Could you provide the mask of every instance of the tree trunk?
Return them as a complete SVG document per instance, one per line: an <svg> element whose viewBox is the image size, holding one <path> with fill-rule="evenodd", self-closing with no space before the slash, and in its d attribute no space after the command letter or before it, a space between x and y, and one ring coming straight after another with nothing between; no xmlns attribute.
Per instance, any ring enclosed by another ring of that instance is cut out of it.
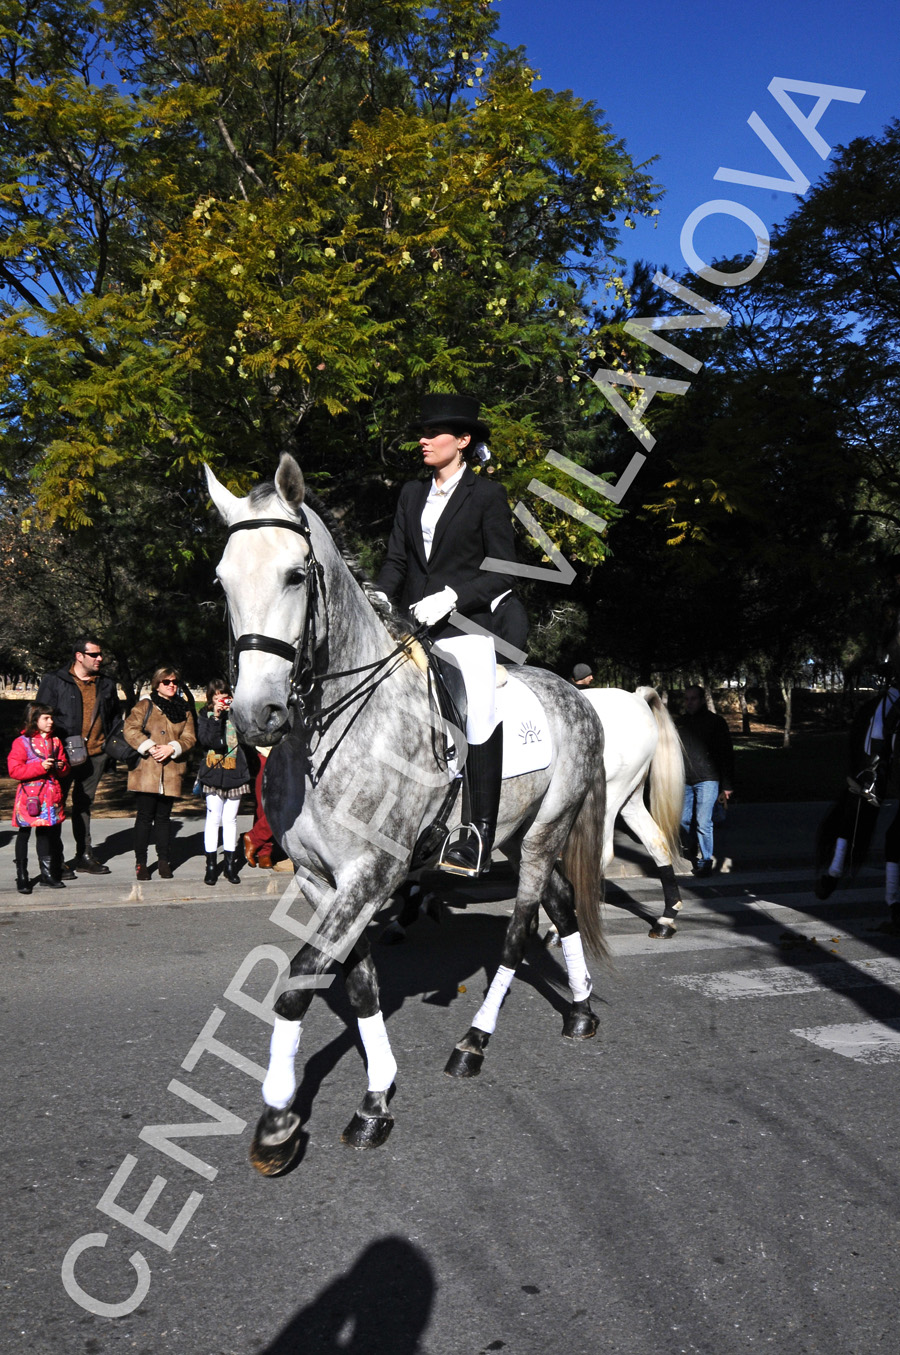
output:
<svg viewBox="0 0 900 1355"><path fill-rule="evenodd" d="M742 726L742 735L746 736L751 734L751 728L749 708L746 697L746 685L739 687L739 698Z"/></svg>
<svg viewBox="0 0 900 1355"><path fill-rule="evenodd" d="M785 716L783 746L786 749L790 748L791 744L792 706L792 699L793 687L792 680L788 679L782 679L781 684L781 689L785 704Z"/></svg>

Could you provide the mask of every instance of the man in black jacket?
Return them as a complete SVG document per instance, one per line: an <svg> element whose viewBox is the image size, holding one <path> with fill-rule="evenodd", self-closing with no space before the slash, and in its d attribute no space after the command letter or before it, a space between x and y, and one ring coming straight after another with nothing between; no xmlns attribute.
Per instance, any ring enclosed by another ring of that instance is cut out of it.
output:
<svg viewBox="0 0 900 1355"><path fill-rule="evenodd" d="M72 766L70 778L63 783L64 795L73 794L71 819L77 855L64 873L66 878L74 878L75 871L93 874L108 874L110 870L95 857L91 843L91 809L98 785L109 761L103 744L119 717L120 706L115 683L101 673L103 655L101 643L91 634L75 639L71 664L44 676L35 698L53 709L55 731L61 739L80 735L84 740L87 757L80 765Z"/></svg>
<svg viewBox="0 0 900 1355"><path fill-rule="evenodd" d="M692 820L696 821L698 856L694 868L694 874L702 877L711 874L713 863L713 810L720 795L727 801L733 793L733 749L727 722L708 708L704 689L697 685L686 688L684 695L684 713L675 722L683 744L685 769L685 795L681 826L682 833L686 839L690 832Z"/></svg>

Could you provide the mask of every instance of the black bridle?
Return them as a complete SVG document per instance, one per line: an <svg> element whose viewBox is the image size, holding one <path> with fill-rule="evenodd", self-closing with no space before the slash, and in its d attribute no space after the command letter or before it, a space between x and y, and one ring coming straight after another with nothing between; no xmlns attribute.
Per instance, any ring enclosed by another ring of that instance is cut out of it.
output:
<svg viewBox="0 0 900 1355"><path fill-rule="evenodd" d="M315 660L318 638L316 622L324 575L322 564L316 558L307 518L301 506L296 523L282 518L249 519L230 525L228 538L236 531L270 527L283 528L301 535L307 546L308 558L305 576L306 602L303 632L300 642L296 647L283 640L260 633L245 633L235 640L228 608L229 672L233 689L237 685L239 656L242 652L254 650L273 654L291 663L287 706L295 708L300 725L306 732L316 728L320 734L340 714L358 701L360 713L378 686L409 658L409 647L401 641L386 657L360 667L342 671L316 673ZM363 680L328 706L320 706L314 716L310 708L310 698L316 685L326 680L353 676L364 674Z"/></svg>
<svg viewBox="0 0 900 1355"><path fill-rule="evenodd" d="M280 518L250 519L232 524L227 531L229 539L236 531L272 527L293 531L302 537L307 547L308 557L305 575L306 603L303 632L299 645L295 647L285 641L259 633L246 633L234 640L229 608L228 616L229 654L228 659L230 679L233 689L237 684L239 655L244 651L268 652L286 660L292 664L289 682L288 706L299 706L302 712L305 700L309 697L315 680L314 659L317 642L316 619L322 574L322 565L316 559L307 518L301 506L298 511L299 520L295 522Z"/></svg>

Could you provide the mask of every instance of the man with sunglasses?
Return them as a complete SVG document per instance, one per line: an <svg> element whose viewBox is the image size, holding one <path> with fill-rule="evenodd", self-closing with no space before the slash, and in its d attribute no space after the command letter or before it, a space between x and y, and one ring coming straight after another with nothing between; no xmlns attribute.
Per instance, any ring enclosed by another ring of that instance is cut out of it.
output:
<svg viewBox="0 0 900 1355"><path fill-rule="evenodd" d="M71 820L75 841L76 857L63 872L63 878L75 878L75 873L108 874L110 870L95 857L91 842L91 810L99 782L110 760L104 750L105 740L119 718L120 706L115 683L100 672L104 657L101 643L91 634L76 637L70 664L46 675L41 681L36 698L53 709L56 734L63 739L79 735L83 738L87 757L80 765L72 766L70 778L62 783L65 799L71 790L72 802Z"/></svg>

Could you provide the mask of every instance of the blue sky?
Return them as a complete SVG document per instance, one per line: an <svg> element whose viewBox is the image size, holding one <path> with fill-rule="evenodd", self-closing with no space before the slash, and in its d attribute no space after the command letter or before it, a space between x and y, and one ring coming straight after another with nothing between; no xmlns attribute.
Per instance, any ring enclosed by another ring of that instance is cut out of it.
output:
<svg viewBox="0 0 900 1355"><path fill-rule="evenodd" d="M621 251L628 259L644 258L677 274L685 268L679 241L684 221L701 205L716 198L734 201L756 213L769 229L789 212L797 200L791 193L714 179L719 166L782 178L786 173L747 123L755 111L812 184L828 167L767 90L773 77L866 90L860 103L833 101L823 114L817 129L832 149L860 135L878 134L891 117L900 116L900 6L893 0L758 0L752 5L729 5L726 0L637 0L625 6L598 0L494 0L500 19L500 37L511 45L524 45L544 84L595 101L636 162L659 156L651 172L666 189L657 228L641 221L634 232L624 230ZM695 246L703 259L750 250L754 242L747 226L734 218L713 213L696 228ZM816 100L796 93L797 106L807 114Z"/></svg>

